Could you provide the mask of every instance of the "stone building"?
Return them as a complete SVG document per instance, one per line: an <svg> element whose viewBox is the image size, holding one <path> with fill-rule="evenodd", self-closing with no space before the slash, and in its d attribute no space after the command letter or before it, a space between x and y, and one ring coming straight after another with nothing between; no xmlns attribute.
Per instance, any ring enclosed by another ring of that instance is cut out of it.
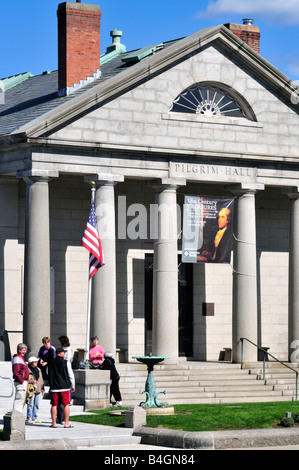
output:
<svg viewBox="0 0 299 470"><path fill-rule="evenodd" d="M260 29L250 22L221 25L199 31L185 38L129 51L121 44L121 31L111 31L113 43L100 58L100 7L76 2L65 2L58 6L58 70L35 76L27 73L3 80L5 91L0 113L0 336L7 332L11 342L23 340L35 355L43 336L50 336L54 346L60 334L67 334L74 349L85 347L88 288L88 252L80 244L90 209L91 188L95 187L95 208L106 264L93 276L91 301L90 332L97 335L105 349L123 348L129 361L133 355L150 354L168 356L175 363L180 356L199 361L217 361L224 347L232 348L232 361L241 361L240 337L267 348L280 360L289 360L299 333L299 241L298 237L299 211L299 127L297 86L259 54ZM184 196L235 198L234 235L231 263L182 263L182 224ZM256 361L257 347L245 342L244 360ZM167 207L166 214L159 213L159 207ZM167 222L167 237L161 232Z"/></svg>

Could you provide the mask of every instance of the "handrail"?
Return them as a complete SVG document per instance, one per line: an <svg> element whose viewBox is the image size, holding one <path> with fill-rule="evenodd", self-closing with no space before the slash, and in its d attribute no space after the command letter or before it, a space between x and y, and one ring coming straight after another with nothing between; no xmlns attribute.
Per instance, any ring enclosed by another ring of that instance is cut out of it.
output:
<svg viewBox="0 0 299 470"><path fill-rule="evenodd" d="M0 376L0 379L7 380L9 380L10 381L12 385L11 394L9 395L0 395L1 398L9 398L13 396L14 394L13 380L9 377L4 377Z"/></svg>
<svg viewBox="0 0 299 470"><path fill-rule="evenodd" d="M243 359L243 343L245 339L247 341L256 347L260 350L264 352L263 367L263 380L265 380L266 355L270 356L276 361L293 371L296 375L296 402L298 399L298 371L281 361L276 358L262 347L256 344L247 338L240 338L241 342L241 370L243 367L244 362Z"/></svg>

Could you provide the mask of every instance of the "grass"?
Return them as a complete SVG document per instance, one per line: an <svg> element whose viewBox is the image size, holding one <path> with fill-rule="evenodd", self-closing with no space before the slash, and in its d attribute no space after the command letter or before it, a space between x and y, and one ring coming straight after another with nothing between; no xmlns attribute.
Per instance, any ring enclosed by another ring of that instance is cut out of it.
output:
<svg viewBox="0 0 299 470"><path fill-rule="evenodd" d="M182 405L174 405L174 415L147 415L147 426L189 431L207 431L226 430L257 429L273 428L284 418L287 412L291 412L293 418L299 411L299 402L290 402L248 403L237 404ZM111 408L102 410L94 410L90 415L73 416L69 418L73 421L86 422L96 424L112 426L124 426L125 422L125 416L110 416Z"/></svg>

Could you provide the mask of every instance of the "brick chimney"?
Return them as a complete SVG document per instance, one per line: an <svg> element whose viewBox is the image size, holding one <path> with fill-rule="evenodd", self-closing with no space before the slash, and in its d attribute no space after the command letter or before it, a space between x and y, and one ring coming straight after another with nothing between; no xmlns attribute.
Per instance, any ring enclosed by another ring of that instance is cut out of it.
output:
<svg viewBox="0 0 299 470"><path fill-rule="evenodd" d="M253 25L253 19L243 19L243 24L228 23L224 25L226 27L258 53L260 53L260 32L259 28Z"/></svg>
<svg viewBox="0 0 299 470"><path fill-rule="evenodd" d="M77 0L76 3L72 2L65 2L60 4L57 11L58 21L58 92L60 96L67 95L84 84L100 76L100 26L101 14L100 7L96 5L83 4Z"/></svg>

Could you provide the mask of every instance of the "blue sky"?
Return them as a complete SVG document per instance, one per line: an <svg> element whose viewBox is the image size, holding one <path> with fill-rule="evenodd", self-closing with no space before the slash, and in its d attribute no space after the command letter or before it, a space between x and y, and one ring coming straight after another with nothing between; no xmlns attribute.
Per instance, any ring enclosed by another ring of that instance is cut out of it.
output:
<svg viewBox="0 0 299 470"><path fill-rule="evenodd" d="M82 3L99 4L102 12L101 27L101 53L105 52L107 47L111 42L110 31L116 28L123 31L122 43L130 50L189 35L203 28L231 22L242 23L242 18L254 18L254 25L259 26L261 34L261 53L264 57L292 80L299 80L299 15L298 0L160 0L159 2L142 0L82 0ZM0 35L2 45L0 69L0 78L29 71L35 75L44 71L57 69L57 8L60 0L1 0Z"/></svg>

